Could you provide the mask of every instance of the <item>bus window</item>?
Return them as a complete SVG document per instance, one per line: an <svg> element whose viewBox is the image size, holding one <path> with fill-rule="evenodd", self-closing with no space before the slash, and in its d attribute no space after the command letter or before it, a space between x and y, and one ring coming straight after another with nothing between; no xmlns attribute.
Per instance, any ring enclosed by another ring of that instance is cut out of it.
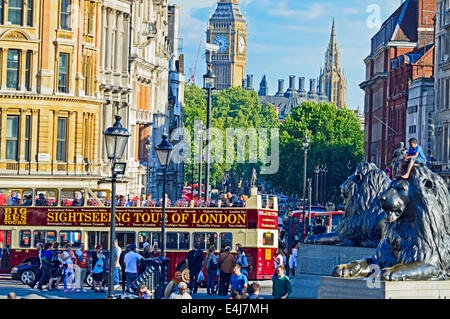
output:
<svg viewBox="0 0 450 319"><path fill-rule="evenodd" d="M109 232L101 232L89 231L88 234L88 249L93 250L94 250L97 244L101 244L104 249L107 249L109 240Z"/></svg>
<svg viewBox="0 0 450 319"><path fill-rule="evenodd" d="M220 233L220 249L223 249L228 246L232 247L232 233Z"/></svg>
<svg viewBox="0 0 450 319"><path fill-rule="evenodd" d="M197 242L198 243L200 249L207 249L212 245L214 245L217 249L217 233L193 233L193 238L194 248Z"/></svg>
<svg viewBox="0 0 450 319"><path fill-rule="evenodd" d="M169 231L166 235L166 249L178 250L178 233L170 232Z"/></svg>
<svg viewBox="0 0 450 319"><path fill-rule="evenodd" d="M339 224L343 218L343 214L332 214L332 219L331 232L336 232Z"/></svg>
<svg viewBox="0 0 450 319"><path fill-rule="evenodd" d="M45 239L46 231L42 230L35 230L34 233L34 244L41 243L43 244L47 241Z"/></svg>
<svg viewBox="0 0 450 319"><path fill-rule="evenodd" d="M60 240L59 241L62 247L67 243L72 243L72 247L75 248L79 248L81 245L81 231L61 231L60 230L59 235Z"/></svg>
<svg viewBox="0 0 450 319"><path fill-rule="evenodd" d="M29 230L21 230L20 233L20 247L28 248L31 247L31 231Z"/></svg>
<svg viewBox="0 0 450 319"><path fill-rule="evenodd" d="M32 204L33 190L23 190L22 195L22 206L31 206Z"/></svg>
<svg viewBox="0 0 450 319"><path fill-rule="evenodd" d="M110 199L109 191L105 190L92 190L103 205L108 206L110 206L110 202L109 197ZM96 199L89 194L87 194L87 198L88 198L87 202L87 206L99 206L99 204Z"/></svg>
<svg viewBox="0 0 450 319"><path fill-rule="evenodd" d="M190 247L190 234L188 233L179 233L179 242L178 249L183 250L188 250Z"/></svg>
<svg viewBox="0 0 450 319"><path fill-rule="evenodd" d="M0 189L0 205L2 206L6 205L7 191L7 189Z"/></svg>
<svg viewBox="0 0 450 319"><path fill-rule="evenodd" d="M6 201L6 205L11 206L18 206L22 204L21 194L20 190L14 189L8 189L7 194Z"/></svg>
<svg viewBox="0 0 450 319"><path fill-rule="evenodd" d="M125 248L129 245L131 244L135 244L136 240L136 236L135 232L116 232L116 238L118 241L119 248L120 247Z"/></svg>
<svg viewBox="0 0 450 319"><path fill-rule="evenodd" d="M203 250L206 249L205 240L205 233L193 233L193 242L194 248L197 244L198 246L198 248Z"/></svg>
<svg viewBox="0 0 450 319"><path fill-rule="evenodd" d="M40 189L36 189L35 194L35 205L38 206L57 206L57 191L55 190L50 190L44 189L46 190Z"/></svg>
<svg viewBox="0 0 450 319"><path fill-rule="evenodd" d="M188 250L190 246L190 234L186 232L180 233L172 232L168 232L166 235L166 249L177 250Z"/></svg>
<svg viewBox="0 0 450 319"><path fill-rule="evenodd" d="M148 242L149 244L153 246L154 243L157 242L159 247L160 241L160 233L158 232L139 232L138 237L138 247L139 249L143 249L143 246L144 242Z"/></svg>
<svg viewBox="0 0 450 319"><path fill-rule="evenodd" d="M263 246L273 246L274 244L274 234L270 232L264 232L262 242Z"/></svg>
<svg viewBox="0 0 450 319"><path fill-rule="evenodd" d="M38 242L42 243L49 242L53 242L57 241L56 231L49 231L41 230L37 230L33 232L34 242L35 246Z"/></svg>
<svg viewBox="0 0 450 319"><path fill-rule="evenodd" d="M76 190L78 189L65 189L61 190L61 206L84 206L84 199L85 201L84 194L84 189Z"/></svg>
<svg viewBox="0 0 450 319"><path fill-rule="evenodd" d="M47 231L47 242L56 242L57 240L57 232L55 231Z"/></svg>

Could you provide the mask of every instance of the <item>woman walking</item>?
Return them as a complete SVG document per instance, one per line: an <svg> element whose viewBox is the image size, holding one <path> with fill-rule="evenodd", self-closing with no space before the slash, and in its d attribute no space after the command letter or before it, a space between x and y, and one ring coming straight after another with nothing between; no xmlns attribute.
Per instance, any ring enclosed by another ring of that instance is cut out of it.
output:
<svg viewBox="0 0 450 319"><path fill-rule="evenodd" d="M205 258L205 262L204 262L207 269L207 294L210 295L215 295L216 293L215 285L218 266L218 256L215 255L215 246L211 245L208 250L207 254Z"/></svg>
<svg viewBox="0 0 450 319"><path fill-rule="evenodd" d="M93 268L92 272L93 274L93 281L94 292L96 293L100 293L98 292L104 293L105 291L103 287L103 275L105 271L106 267L105 266L105 257L102 252L102 246L98 243L95 248L95 254L94 252L92 259L91 257ZM96 289L96 285L97 286L101 289L100 290Z"/></svg>

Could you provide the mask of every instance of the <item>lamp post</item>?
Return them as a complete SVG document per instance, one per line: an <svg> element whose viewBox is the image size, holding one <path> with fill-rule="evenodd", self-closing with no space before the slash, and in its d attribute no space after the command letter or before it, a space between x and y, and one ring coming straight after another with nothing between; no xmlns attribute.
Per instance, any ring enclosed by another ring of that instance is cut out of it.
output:
<svg viewBox="0 0 450 319"><path fill-rule="evenodd" d="M315 186L315 202L318 206L319 200L319 179L320 167L318 166L316 166L313 171L315 175L316 179Z"/></svg>
<svg viewBox="0 0 450 319"><path fill-rule="evenodd" d="M199 144L199 159L198 186L198 200L201 201L202 195L202 164L203 156L202 152L203 150L203 132L204 128L201 120L199 124L197 127L197 133Z"/></svg>
<svg viewBox="0 0 450 319"><path fill-rule="evenodd" d="M163 172L163 187L162 191L163 195L162 209L161 232L161 256L165 259L165 231L166 209L166 178L167 170L173 148L167 139L167 135L165 129L164 129L162 137L162 141L155 148L156 153L161 167ZM165 269L166 263L162 263L162 276L163 280L161 282L163 286L161 288L165 287L165 278L166 280Z"/></svg>
<svg viewBox="0 0 450 319"><path fill-rule="evenodd" d="M208 69L206 74L203 76L204 80L204 88L207 92L207 112L206 135L206 147L205 170L205 199L207 203L210 198L210 139L211 117L211 92L215 87L215 82L216 76L212 71L211 54L208 52L207 57Z"/></svg>
<svg viewBox="0 0 450 319"><path fill-rule="evenodd" d="M111 163L112 171L111 205L110 239L109 246L109 265L108 288L108 298L112 298L114 291L114 265L113 254L115 239L115 207L116 187L117 175L125 173L126 163L122 163L116 162L122 157L130 135L127 129L122 127L120 122L121 118L118 114L114 117L116 121L113 126L106 129L103 133L105 137L105 143L107 154L107 156Z"/></svg>
<svg viewBox="0 0 450 319"><path fill-rule="evenodd" d="M151 144L152 144L150 136L149 135L145 143L145 147L147 151L147 178L145 191L146 197L146 199L147 201L150 191L149 187L150 188L149 184L150 178L150 160L151 148Z"/></svg>
<svg viewBox="0 0 450 319"><path fill-rule="evenodd" d="M323 168L324 176L324 201L325 207L327 202L326 185L328 169L326 165L325 164Z"/></svg>
<svg viewBox="0 0 450 319"><path fill-rule="evenodd" d="M311 209L312 191L312 178L308 178L308 225L310 229L311 227Z"/></svg>
<svg viewBox="0 0 450 319"><path fill-rule="evenodd" d="M306 179L307 171L307 153L309 149L310 145L310 141L307 136L307 133L302 141L302 147L304 151L304 166L303 185L303 191L302 195L303 203L303 225L304 223L304 219L306 211L306 205L305 207L306 199L305 197L306 193L306 185L307 177Z"/></svg>

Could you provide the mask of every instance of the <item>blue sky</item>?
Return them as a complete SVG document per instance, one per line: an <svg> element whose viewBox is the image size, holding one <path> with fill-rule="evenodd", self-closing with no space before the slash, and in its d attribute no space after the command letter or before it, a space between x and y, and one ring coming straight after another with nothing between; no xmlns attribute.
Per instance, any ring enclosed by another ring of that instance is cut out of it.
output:
<svg viewBox="0 0 450 319"><path fill-rule="evenodd" d="M370 39L378 30L377 25L391 15L400 4L402 0L240 0L240 8L247 20L248 28L248 51L246 73L254 75L254 88L258 88L263 74L267 77L270 94L275 94L279 79L283 78L287 89L289 75L302 76L306 77L306 87L309 88L309 78L316 78L324 64L324 57L330 38L332 20L335 16L338 46L341 54L341 64L348 82L348 107L355 110L358 106L362 110L364 106L364 94L358 85L365 79L365 68L363 60L370 52ZM183 52L185 56L186 78L190 76L189 69L193 67L199 43L202 43L196 74L197 83L201 84L202 76L205 72L204 51L206 24L217 5L217 0L171 0L171 4L177 4L180 8L180 24L179 37L183 38Z"/></svg>

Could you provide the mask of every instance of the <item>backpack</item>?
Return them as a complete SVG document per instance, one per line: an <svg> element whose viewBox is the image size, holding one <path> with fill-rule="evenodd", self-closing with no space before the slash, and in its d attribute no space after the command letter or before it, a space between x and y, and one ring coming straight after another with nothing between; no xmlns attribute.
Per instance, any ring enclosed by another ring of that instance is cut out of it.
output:
<svg viewBox="0 0 450 319"><path fill-rule="evenodd" d="M218 266L218 263L214 263L211 258L211 255L208 260L208 270L217 270Z"/></svg>

